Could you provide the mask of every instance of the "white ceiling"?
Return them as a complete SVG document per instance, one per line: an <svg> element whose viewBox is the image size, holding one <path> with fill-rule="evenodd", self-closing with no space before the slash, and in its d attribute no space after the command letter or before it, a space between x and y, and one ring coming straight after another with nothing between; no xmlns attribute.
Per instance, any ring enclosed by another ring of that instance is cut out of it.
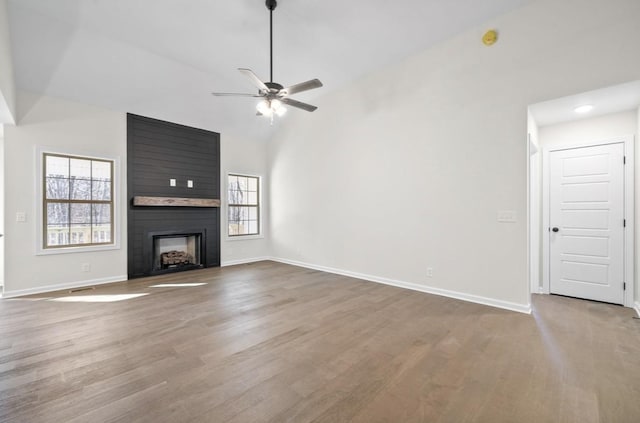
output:
<svg viewBox="0 0 640 423"><path fill-rule="evenodd" d="M255 117L255 99L211 97L210 91L252 92L253 88L236 69L241 66L251 68L263 79L268 79L268 12L262 0L9 0L10 29L17 85L21 89L106 107L116 110L137 113L221 132L226 132L257 139L267 139L273 131L266 119ZM294 96L299 100L311 102L365 74L415 53L533 0L323 0L279 0L274 15L274 80L286 86L313 78L320 78L326 87ZM314 114L291 109L299 118L312 119Z"/></svg>
<svg viewBox="0 0 640 423"><path fill-rule="evenodd" d="M544 126L590 118L603 115L637 109L640 107L640 81L632 82L595 90L531 105L530 111L538 126ZM577 114L574 109L582 105L592 105L593 109L589 113Z"/></svg>

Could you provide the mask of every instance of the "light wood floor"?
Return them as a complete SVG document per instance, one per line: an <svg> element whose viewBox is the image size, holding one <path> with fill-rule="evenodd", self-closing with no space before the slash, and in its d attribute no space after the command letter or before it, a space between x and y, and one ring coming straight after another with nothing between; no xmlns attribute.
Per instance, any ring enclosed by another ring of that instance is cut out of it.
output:
<svg viewBox="0 0 640 423"><path fill-rule="evenodd" d="M70 295L76 296L145 293L150 295L116 302L54 302L46 298L70 296L66 293L0 301L0 422L274 422L457 422L587 422L640 423L640 320L634 320L632 309L553 296L534 296L535 313L531 316L271 262L255 264L195 271L110 285ZM157 283L207 283L197 287L148 287Z"/></svg>

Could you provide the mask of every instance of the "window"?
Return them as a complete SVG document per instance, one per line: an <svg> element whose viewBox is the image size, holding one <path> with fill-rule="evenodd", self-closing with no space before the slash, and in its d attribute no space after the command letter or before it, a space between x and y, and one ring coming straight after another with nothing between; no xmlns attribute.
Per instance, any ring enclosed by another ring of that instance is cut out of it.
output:
<svg viewBox="0 0 640 423"><path fill-rule="evenodd" d="M43 158L43 248L47 249L114 244L114 231L113 216L114 212L113 189L114 161L110 160L44 153Z"/></svg>
<svg viewBox="0 0 640 423"><path fill-rule="evenodd" d="M260 235L260 230L259 177L232 174L228 174L228 235L231 237L251 235Z"/></svg>

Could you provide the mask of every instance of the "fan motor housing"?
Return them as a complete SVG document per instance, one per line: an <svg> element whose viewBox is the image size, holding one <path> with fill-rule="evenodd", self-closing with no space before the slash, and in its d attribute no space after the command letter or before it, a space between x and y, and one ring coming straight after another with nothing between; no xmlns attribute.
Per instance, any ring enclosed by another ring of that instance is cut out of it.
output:
<svg viewBox="0 0 640 423"><path fill-rule="evenodd" d="M271 91L279 91L284 88L282 85L274 82L265 82L265 84L270 90Z"/></svg>
<svg viewBox="0 0 640 423"><path fill-rule="evenodd" d="M266 0L265 5L266 3L267 8L271 11L272 11L276 8L277 4L277 1L275 0Z"/></svg>

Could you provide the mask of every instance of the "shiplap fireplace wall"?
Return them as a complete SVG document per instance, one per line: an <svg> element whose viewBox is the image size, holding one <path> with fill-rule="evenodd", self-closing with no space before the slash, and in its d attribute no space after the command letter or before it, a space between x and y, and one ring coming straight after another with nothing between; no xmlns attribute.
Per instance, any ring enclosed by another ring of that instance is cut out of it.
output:
<svg viewBox="0 0 640 423"><path fill-rule="evenodd" d="M128 158L127 162L128 202L128 277L133 278L173 271L220 265L220 146L218 133L198 129L130 114L127 117L127 136ZM185 238L185 247L160 251L157 243L161 237L176 243L178 238ZM193 256L191 260L175 255L174 251ZM161 262L163 253L172 253L171 259L165 254L165 266Z"/></svg>

